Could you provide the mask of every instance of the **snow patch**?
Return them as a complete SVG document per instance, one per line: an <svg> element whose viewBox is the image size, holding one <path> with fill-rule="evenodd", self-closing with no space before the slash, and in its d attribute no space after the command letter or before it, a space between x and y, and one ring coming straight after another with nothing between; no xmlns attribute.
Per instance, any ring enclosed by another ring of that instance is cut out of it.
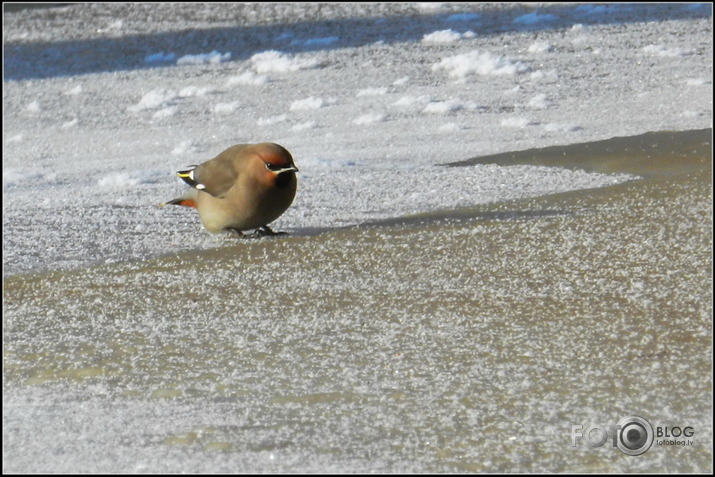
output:
<svg viewBox="0 0 715 477"><path fill-rule="evenodd" d="M536 41L528 47L527 51L531 53L539 54L551 51L553 48L553 46L547 42L543 41Z"/></svg>
<svg viewBox="0 0 715 477"><path fill-rule="evenodd" d="M369 125L374 123L383 122L387 120L387 116L383 113L369 113L362 115L352 121L357 125Z"/></svg>
<svg viewBox="0 0 715 477"><path fill-rule="evenodd" d="M434 101L427 104L423 110L423 113L428 114L446 114L458 111L464 109L475 109L473 104L451 99L452 100L438 101Z"/></svg>
<svg viewBox="0 0 715 477"><path fill-rule="evenodd" d="M154 109L169 105L177 96L176 92L172 90L159 88L151 91L145 94L139 101L139 102L127 108L128 112L139 112L150 109Z"/></svg>
<svg viewBox="0 0 715 477"><path fill-rule="evenodd" d="M650 56L665 57L680 57L692 54L692 50L675 47L668 47L664 45L648 45L641 50L646 54Z"/></svg>
<svg viewBox="0 0 715 477"><path fill-rule="evenodd" d="M507 118L501 121L499 125L509 128L521 129L534 124L533 122L526 118L520 117L515 117L511 118Z"/></svg>
<svg viewBox="0 0 715 477"><path fill-rule="evenodd" d="M72 96L76 96L82 93L83 89L81 85L78 85L73 88L64 92L65 95Z"/></svg>
<svg viewBox="0 0 715 477"><path fill-rule="evenodd" d="M39 102L37 101L33 101L26 105L25 110L27 112L32 114L36 114L41 113L42 109Z"/></svg>
<svg viewBox="0 0 715 477"><path fill-rule="evenodd" d="M221 53L215 50L209 53L193 55L186 55L179 58L176 63L178 65L194 65L213 64L217 64L231 60L231 52Z"/></svg>
<svg viewBox="0 0 715 477"><path fill-rule="evenodd" d="M240 101L232 101L234 102L219 103L215 104L213 109L214 113L221 115L228 115L233 113L240 105Z"/></svg>
<svg viewBox="0 0 715 477"><path fill-rule="evenodd" d="M307 121L305 122L296 124L291 127L291 130L296 131L302 131L316 128L318 124L314 121Z"/></svg>
<svg viewBox="0 0 715 477"><path fill-rule="evenodd" d="M356 94L357 97L368 96L380 96L384 95L388 93L388 87L376 87L374 88L367 88L359 90Z"/></svg>
<svg viewBox="0 0 715 477"><path fill-rule="evenodd" d="M534 109L544 109L548 107L547 94L539 94L531 98L527 103L527 107Z"/></svg>
<svg viewBox="0 0 715 477"><path fill-rule="evenodd" d="M484 76L513 75L527 71L530 68L524 63L501 56L497 56L487 52L481 52L477 50L445 58L432 66L432 71L446 70L449 76L458 80L463 81L476 75Z"/></svg>
<svg viewBox="0 0 715 477"><path fill-rule="evenodd" d="M269 80L268 76L264 75L259 75L251 71L247 71L239 75L228 78L226 85L228 87L232 87L238 85L262 85L267 84Z"/></svg>
<svg viewBox="0 0 715 477"><path fill-rule="evenodd" d="M308 69L316 68L319 64L318 60L286 54L278 51L272 50L253 55L250 60L252 67L256 73L262 74L271 73L282 73L293 72Z"/></svg>
<svg viewBox="0 0 715 477"><path fill-rule="evenodd" d="M322 108L325 104L324 99L313 97L312 96L301 100L297 100L292 103L289 108L291 111L308 110L313 110Z"/></svg>
<svg viewBox="0 0 715 477"><path fill-rule="evenodd" d="M178 92L178 96L182 98L191 97L197 97L204 96L211 93L215 91L214 87L206 86L199 86L191 85L183 88Z"/></svg>
<svg viewBox="0 0 715 477"><path fill-rule="evenodd" d="M476 36L475 32L469 31L462 33L456 32L450 29L437 31L424 35L421 42L427 44L431 43L436 44L452 43L464 39L470 39Z"/></svg>
<svg viewBox="0 0 715 477"><path fill-rule="evenodd" d="M280 115L268 118L260 118L256 121L258 126L262 126L271 125L279 123L284 122L287 120L287 115L284 114Z"/></svg>

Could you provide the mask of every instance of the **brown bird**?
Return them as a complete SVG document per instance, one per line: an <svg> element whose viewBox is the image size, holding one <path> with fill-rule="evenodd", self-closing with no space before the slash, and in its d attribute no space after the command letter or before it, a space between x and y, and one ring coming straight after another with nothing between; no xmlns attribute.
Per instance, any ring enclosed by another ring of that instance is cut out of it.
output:
<svg viewBox="0 0 715 477"><path fill-rule="evenodd" d="M241 144L230 147L214 158L199 165L177 172L178 176L193 188L186 195L161 205L171 204L197 208L200 219L205 229L210 232L233 231L241 235L243 231L255 229L259 233L266 235L276 235L267 225L284 213L294 200L297 188L296 166L290 153L280 145L273 143L261 143L257 144Z"/></svg>

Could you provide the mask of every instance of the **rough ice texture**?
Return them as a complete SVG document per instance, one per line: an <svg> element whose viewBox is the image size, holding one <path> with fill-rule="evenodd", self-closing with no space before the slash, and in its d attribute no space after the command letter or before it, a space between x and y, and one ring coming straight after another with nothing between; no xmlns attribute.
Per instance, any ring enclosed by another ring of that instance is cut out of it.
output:
<svg viewBox="0 0 715 477"><path fill-rule="evenodd" d="M705 295L711 235L701 233L712 211L680 190L675 201L629 196L588 205L576 218L556 214L551 221L516 217L499 228L466 224L416 234L393 229L360 229L344 236L335 228L378 219L612 184L629 178L533 166L441 168L436 165L501 152L627 136L655 130L704 128L712 125L712 23L710 5L663 4L526 6L509 4L341 3L321 4L88 3L4 13L3 272L15 287L4 299L4 381L3 470L9 472L551 472L712 472L711 366L712 296ZM211 158L233 143L276 141L291 150L300 169L296 203L272 226L294 233L288 240L241 242L204 232L193 210L157 206L185 190L173 171ZM642 459L622 456L612 449L570 448L569 425L599 424L632 412L647 412L671 424L697 423L697 446L687 449L656 449ZM26 283L15 273L62 270ZM197 256L193 250L222 248L219 260ZM688 218L683 227L667 228L661 224L676 215ZM152 269L157 254L177 257Z"/></svg>
<svg viewBox="0 0 715 477"><path fill-rule="evenodd" d="M162 253L219 246L222 241L203 232L193 211L155 206L182 193L173 171L209 159L233 143L275 141L291 150L301 171L296 203L274 226L287 231L316 227L324 228L425 211L610 184L627 178L534 168L473 167L457 174L432 165L490 153L638 133L650 130L701 127L711 122L711 86L707 44L695 51L692 47L708 30L707 12L681 7L680 15L692 17L686 32L653 6L632 10L564 8L553 14L502 8L496 12L455 12L446 6L424 11L421 18L381 17L360 24L352 36L328 34L342 22L350 23L351 10L333 5L337 25L326 23L307 37L299 22L279 25L268 40L247 50L230 35L207 47L190 35L178 34L166 45L133 35L148 27L150 35L169 27L145 24L141 15L112 26L110 46L71 63L25 48L25 42L55 34L96 35L85 29L43 24L43 11L28 10L8 16L5 91L4 194L5 274L143 258ZM51 10L70 18L86 16L97 30L102 26L95 7L78 5ZM209 9L218 16L203 23L192 16L179 21L183 7L175 6L169 28L215 26L221 8ZM144 51L135 64L125 64L124 44ZM437 48L422 45L424 38L451 38ZM13 20L28 17L30 28L18 29ZM66 53L72 58L76 46L65 43ZM641 23L638 19L656 16L659 22ZM354 6L372 13L378 7ZM482 25L476 36L464 34ZM47 66L57 74L46 78ZM94 40L82 37L90 49ZM152 171L165 171L163 180ZM282 15L294 8L285 4Z"/></svg>

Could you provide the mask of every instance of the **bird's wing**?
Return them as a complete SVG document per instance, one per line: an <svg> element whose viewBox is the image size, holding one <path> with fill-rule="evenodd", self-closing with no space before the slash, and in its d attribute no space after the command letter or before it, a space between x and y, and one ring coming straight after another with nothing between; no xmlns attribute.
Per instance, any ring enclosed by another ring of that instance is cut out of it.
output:
<svg viewBox="0 0 715 477"><path fill-rule="evenodd" d="M224 197L237 181L238 175L235 169L233 162L230 158L220 155L198 166L190 166L187 170L178 171L177 175L185 182L196 189L206 192L213 196L220 198Z"/></svg>

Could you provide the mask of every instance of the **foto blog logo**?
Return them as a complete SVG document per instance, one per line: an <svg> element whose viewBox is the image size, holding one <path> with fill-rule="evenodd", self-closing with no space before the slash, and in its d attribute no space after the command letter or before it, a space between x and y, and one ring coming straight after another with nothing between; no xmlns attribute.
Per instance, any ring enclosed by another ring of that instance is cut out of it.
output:
<svg viewBox="0 0 715 477"><path fill-rule="evenodd" d="M592 425L584 430L582 425L572 425L572 447L576 447L578 438L584 438L590 447L602 447L608 440L610 435L613 445L627 455L640 455L646 452L651 446L653 442L654 436L653 428L647 420L637 416L629 416L622 419L615 425L609 425L608 429L599 425Z"/></svg>
<svg viewBox="0 0 715 477"><path fill-rule="evenodd" d="M572 425L571 435L572 441L572 447L576 447L579 441L583 440L591 447L600 447L606 444L610 438L612 442L612 446L617 448L625 454L633 456L641 455L650 449L655 441L658 445L683 446L693 445L693 441L688 439L694 435L694 430L692 426L682 427L665 427L659 426L655 428L644 418L637 416L629 416L621 419L617 424L608 426L592 425L584 429L583 425Z"/></svg>

